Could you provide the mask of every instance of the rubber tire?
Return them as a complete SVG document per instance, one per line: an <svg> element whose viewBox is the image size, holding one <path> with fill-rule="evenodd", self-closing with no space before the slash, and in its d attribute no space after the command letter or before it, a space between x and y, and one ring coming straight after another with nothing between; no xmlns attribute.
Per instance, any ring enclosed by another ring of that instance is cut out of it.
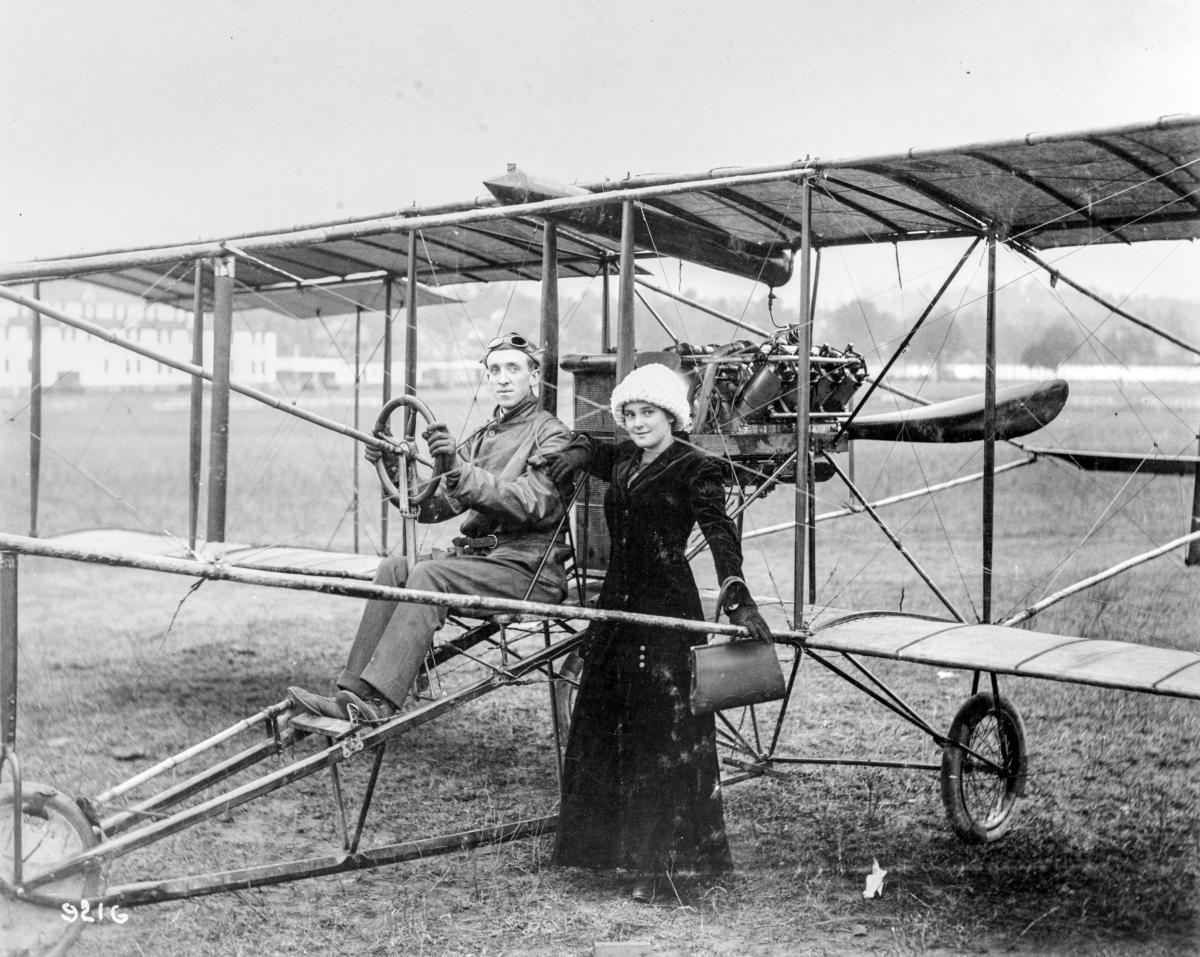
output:
<svg viewBox="0 0 1200 957"><path fill-rule="evenodd" d="M1011 828L1016 816L1016 801L1024 792L1028 758L1024 726L1019 711L1006 699L1000 696L998 710L993 704L993 695L983 692L969 698L955 716L948 734L949 742L944 746L941 771L941 792L949 823L958 837L966 843L981 844L997 841ZM1004 767L1003 776L978 766L978 762L955 744L968 746ZM1007 753L1003 760L1001 749L1002 737Z"/></svg>
<svg viewBox="0 0 1200 957"><path fill-rule="evenodd" d="M48 957L65 954L78 938L86 925L83 920L65 921L60 906L17 900L13 895L10 882L12 874L13 791L10 786L0 796L0 886L3 896L0 902L3 913L0 922L22 935L15 939L6 933L0 955L25 953ZM22 808L37 805L39 813L22 815L22 854L25 869L38 869L98 844L97 834L79 807L63 793L50 786L27 782L22 787ZM100 868L37 887L37 895L72 902L78 907L81 900L103 894L104 882Z"/></svg>

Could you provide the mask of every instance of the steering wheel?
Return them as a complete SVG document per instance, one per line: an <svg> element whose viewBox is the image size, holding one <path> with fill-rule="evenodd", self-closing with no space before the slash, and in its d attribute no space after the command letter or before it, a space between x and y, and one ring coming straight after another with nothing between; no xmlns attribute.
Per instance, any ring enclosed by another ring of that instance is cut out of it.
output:
<svg viewBox="0 0 1200 957"><path fill-rule="evenodd" d="M387 498L402 511L410 510L429 500L437 490L441 476L453 467L453 455L434 455L430 477L424 479L418 473L419 452L415 437L417 416L421 417L427 426L435 421L429 407L415 395L401 395L389 401L382 409L375 423L374 435L386 439L392 434L389 427L392 412L401 407L405 408L401 440L393 445L393 450L403 458L406 472L407 498L405 502L398 486L391 478L384 457L376 461L376 469Z"/></svg>

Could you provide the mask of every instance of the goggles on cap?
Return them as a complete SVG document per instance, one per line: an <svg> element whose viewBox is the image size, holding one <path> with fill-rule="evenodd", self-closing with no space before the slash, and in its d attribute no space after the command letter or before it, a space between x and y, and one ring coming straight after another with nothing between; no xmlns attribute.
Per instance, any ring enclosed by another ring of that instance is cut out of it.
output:
<svg viewBox="0 0 1200 957"><path fill-rule="evenodd" d="M494 337L486 344L484 360L485 364L487 356L499 349L514 349L525 353L539 365L538 350L535 344L519 333L510 332Z"/></svg>

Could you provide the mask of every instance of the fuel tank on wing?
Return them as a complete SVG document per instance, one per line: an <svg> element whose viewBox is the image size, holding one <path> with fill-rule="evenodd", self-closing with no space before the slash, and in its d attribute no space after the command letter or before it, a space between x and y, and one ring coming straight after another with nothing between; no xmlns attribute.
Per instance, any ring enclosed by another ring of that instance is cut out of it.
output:
<svg viewBox="0 0 1200 957"><path fill-rule="evenodd" d="M688 221L641 202L634 220L634 237L637 247L766 283L770 287L783 286L792 276L792 257L789 249L780 244L744 240L716 228ZM504 176L483 182L489 191L503 204L518 204L594 194L583 188L533 176L512 166ZM612 203L546 214L545 218L566 224L577 230L613 240L620 240L622 215L621 204L615 197Z"/></svg>

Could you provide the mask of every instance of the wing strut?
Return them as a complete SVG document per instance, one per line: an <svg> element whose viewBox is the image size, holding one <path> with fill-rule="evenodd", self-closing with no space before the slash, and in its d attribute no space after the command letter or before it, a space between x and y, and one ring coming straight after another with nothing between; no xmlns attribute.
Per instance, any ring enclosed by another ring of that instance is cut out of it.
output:
<svg viewBox="0 0 1200 957"><path fill-rule="evenodd" d="M795 401L796 415L794 430L798 458L795 471L794 521L795 525L793 576L794 627L802 627L804 616L806 569L809 553L815 546L814 525L811 521L813 496L811 484L812 466L810 419L810 358L812 346L811 272L812 236L812 182L806 178L802 185L801 202L800 297L798 315ZM815 591L815 581L809 584Z"/></svg>
<svg viewBox="0 0 1200 957"><path fill-rule="evenodd" d="M845 486L859 502L867 513L885 534L895 547L928 586L956 620L965 623L966 619L961 615L920 564L907 550L899 538L886 524L844 471L827 452L822 452L823 456L842 480Z"/></svg>
<svg viewBox="0 0 1200 957"><path fill-rule="evenodd" d="M848 430L873 393L882 383L890 369L904 352L915 335L978 245L981 240L976 238L962 256L906 335L884 367L875 377L867 391L846 420L842 423L834 441L841 438Z"/></svg>

